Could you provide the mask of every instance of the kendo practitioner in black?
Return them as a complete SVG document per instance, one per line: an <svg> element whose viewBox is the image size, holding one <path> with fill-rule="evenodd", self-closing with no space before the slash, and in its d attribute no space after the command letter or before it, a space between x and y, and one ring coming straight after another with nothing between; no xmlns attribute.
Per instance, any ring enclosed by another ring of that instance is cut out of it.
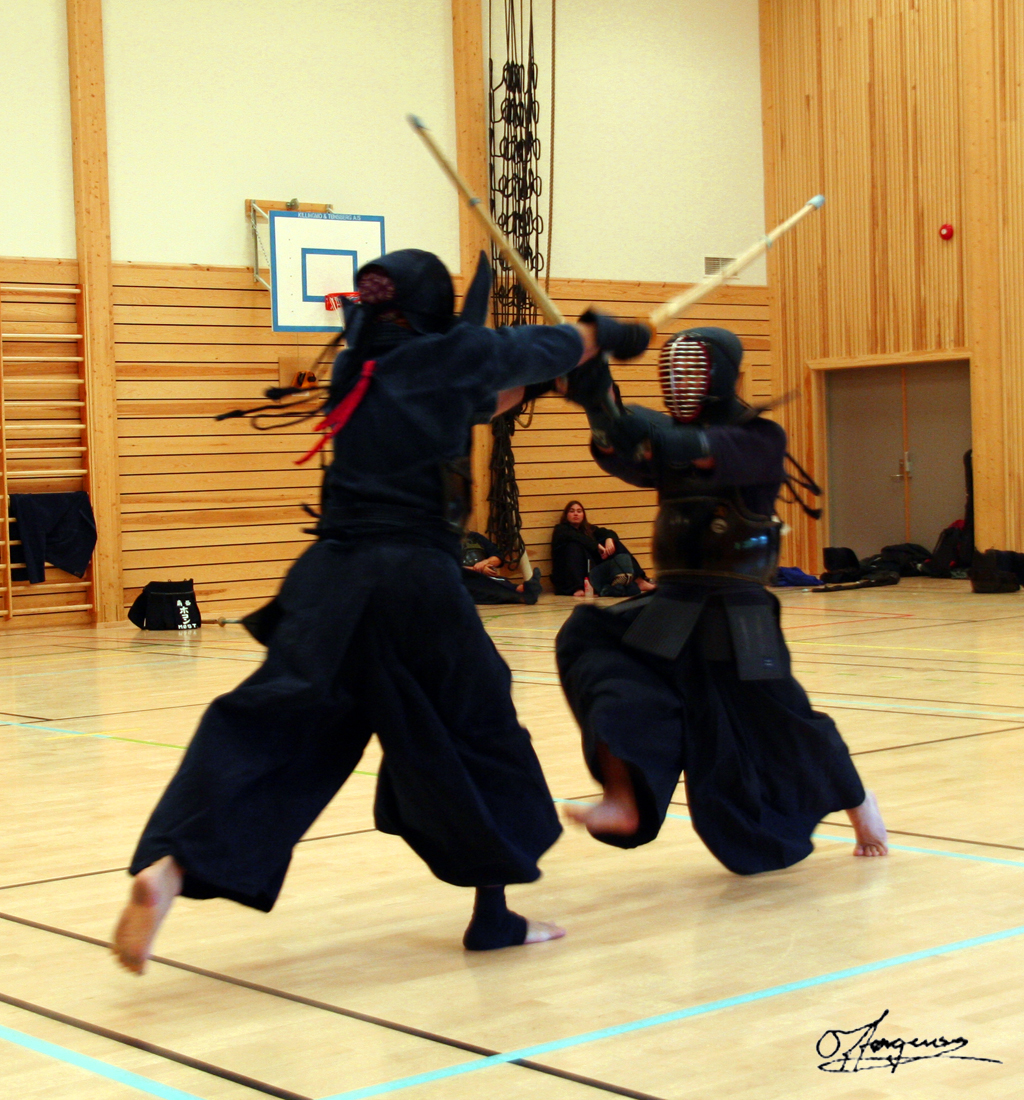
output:
<svg viewBox="0 0 1024 1100"><path fill-rule="evenodd" d="M490 605L517 603L535 605L541 593L541 570L533 568L530 579L516 584L498 574L504 563L500 548L483 534L473 531L465 531L462 541L461 577L475 604Z"/></svg>
<svg viewBox="0 0 1024 1100"><path fill-rule="evenodd" d="M743 349L736 335L720 328L697 328L676 335L664 347L659 368L669 416L640 406L622 407L606 366L586 366L569 379L568 396L585 406L592 429L592 453L601 468L636 486L657 489L660 503L652 546L658 581L656 592L610 607L582 606L572 614L557 637L557 665L567 698L581 728L586 762L605 792L599 805L572 808L568 815L605 843L629 849L652 841L658 834L682 773L693 827L712 853L733 873L750 874L778 869L802 860L812 851L811 834L822 816L846 810L856 832L855 856L886 855L886 832L873 795L865 791L832 718L814 710L790 669L790 657L780 629L778 600L765 587L777 568L780 528L774 505L787 476L785 430L741 402L734 393Z"/></svg>
<svg viewBox="0 0 1024 1100"><path fill-rule="evenodd" d="M274 601L255 616L251 630L268 647L265 663L237 688L213 701L141 837L129 871L136 878L115 935L114 952L127 969L142 972L160 923L177 894L195 898L223 897L268 912L278 896L295 845L352 772L375 731L383 749L374 807L377 828L401 836L441 880L476 890L476 905L463 943L470 949L497 948L559 937L561 928L528 920L506 909L504 886L538 879L537 862L561 831L529 734L519 724L510 696L511 673L485 631L460 575L460 535L467 502L470 427L523 400L523 388L555 380L604 347L625 358L646 347L648 331L613 321L493 330L484 327L491 270L484 260L457 319L450 275L436 255L411 249L389 254L362 268L356 277L360 303L346 311L347 348L335 362L325 424L337 433L323 485L318 539L292 567Z"/></svg>

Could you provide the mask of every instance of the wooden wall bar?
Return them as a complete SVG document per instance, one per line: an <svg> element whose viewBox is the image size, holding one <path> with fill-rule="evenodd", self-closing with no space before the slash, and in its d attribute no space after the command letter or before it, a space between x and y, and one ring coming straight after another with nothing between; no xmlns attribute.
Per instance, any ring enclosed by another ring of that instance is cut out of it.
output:
<svg viewBox="0 0 1024 1100"><path fill-rule="evenodd" d="M0 260L0 335L3 339L3 373L0 444L5 448L2 460L6 493L63 493L91 489L87 440L88 410L82 403L85 398L80 273L77 262ZM49 565L43 583L29 584L17 566L8 574L8 546L0 546L2 606L0 629L91 623L95 618L94 570L91 565L82 579ZM10 540L21 541L18 523L9 523Z"/></svg>
<svg viewBox="0 0 1024 1100"><path fill-rule="evenodd" d="M1024 342L1019 305L1024 288L1022 195L1024 142L1020 120L1020 54L1024 40L1022 4L996 0L761 0L767 219L771 225L819 189L829 199L821 215L769 258L769 275L778 303L773 313L774 393L800 388L801 398L780 411L797 457L819 475L823 440L814 438L809 361L908 362L945 352L971 359L978 544L1024 549L1024 508L1021 497L1024 456ZM794 557L808 570L820 567L820 530L790 509ZM955 227L952 241L940 240L938 229L947 222Z"/></svg>

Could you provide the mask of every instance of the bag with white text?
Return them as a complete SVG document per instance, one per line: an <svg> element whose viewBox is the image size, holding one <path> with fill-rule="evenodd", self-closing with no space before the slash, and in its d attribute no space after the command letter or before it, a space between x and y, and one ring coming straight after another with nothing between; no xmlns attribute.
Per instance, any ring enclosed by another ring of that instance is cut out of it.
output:
<svg viewBox="0 0 1024 1100"><path fill-rule="evenodd" d="M201 615L196 601L193 580L150 582L137 597L128 613L129 620L142 630L189 630L202 627Z"/></svg>

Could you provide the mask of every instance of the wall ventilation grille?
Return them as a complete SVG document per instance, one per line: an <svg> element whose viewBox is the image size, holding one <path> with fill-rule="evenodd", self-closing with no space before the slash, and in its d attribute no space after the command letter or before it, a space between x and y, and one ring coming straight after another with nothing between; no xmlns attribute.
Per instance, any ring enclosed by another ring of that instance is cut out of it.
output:
<svg viewBox="0 0 1024 1100"><path fill-rule="evenodd" d="M710 276L715 275L733 261L736 257L708 256L704 256L704 276Z"/></svg>

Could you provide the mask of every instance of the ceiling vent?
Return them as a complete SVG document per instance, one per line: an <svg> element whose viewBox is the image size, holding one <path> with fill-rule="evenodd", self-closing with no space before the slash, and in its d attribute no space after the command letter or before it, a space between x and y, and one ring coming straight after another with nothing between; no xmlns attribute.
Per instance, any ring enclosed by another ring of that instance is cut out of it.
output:
<svg viewBox="0 0 1024 1100"><path fill-rule="evenodd" d="M721 270L734 261L735 257L709 256L704 256L704 273L705 277L718 274Z"/></svg>

